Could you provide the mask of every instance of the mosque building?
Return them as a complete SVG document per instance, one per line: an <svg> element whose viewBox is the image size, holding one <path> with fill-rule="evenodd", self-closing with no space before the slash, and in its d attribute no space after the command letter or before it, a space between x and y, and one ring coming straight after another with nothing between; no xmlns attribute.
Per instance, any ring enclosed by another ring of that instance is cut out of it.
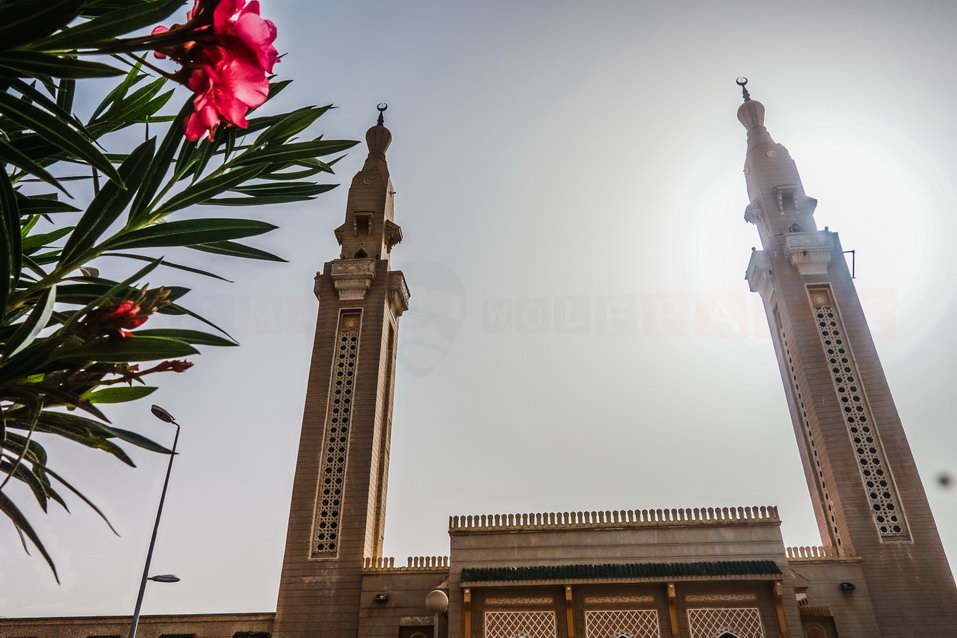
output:
<svg viewBox="0 0 957 638"><path fill-rule="evenodd" d="M351 183L344 223L334 231L342 252L315 277L319 306L276 611L271 613L145 616L137 633L142 638L788 638L944 638L957 636L957 589L837 235L814 220L816 200L808 196L787 149L773 140L764 124L765 108L742 87L745 100L736 113L747 132L745 220L756 226L763 248L751 252L745 280L763 302L822 543L819 547L785 547L775 506L451 516L447 557L413 557L403 564L382 556L388 482L397 334L411 295L402 272L390 268L390 255L404 234L395 220L392 185L385 155L393 137L381 120L367 132L368 158ZM0 638L118 638L127 634L130 618L119 617L0 619Z"/></svg>

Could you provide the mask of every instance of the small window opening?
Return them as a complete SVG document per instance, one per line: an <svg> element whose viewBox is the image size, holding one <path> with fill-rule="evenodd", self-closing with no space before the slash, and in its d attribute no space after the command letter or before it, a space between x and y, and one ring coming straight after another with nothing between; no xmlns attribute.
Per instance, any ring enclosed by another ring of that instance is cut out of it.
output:
<svg viewBox="0 0 957 638"><path fill-rule="evenodd" d="M360 250L356 252L354 256L356 259L360 259L367 258L367 254L364 250L360 249Z"/></svg>
<svg viewBox="0 0 957 638"><path fill-rule="evenodd" d="M354 216L354 235L357 237L365 235L366 236L371 236L372 231L371 224L371 214L365 213L356 213Z"/></svg>
<svg viewBox="0 0 957 638"><path fill-rule="evenodd" d="M800 226L797 223L793 224L789 227L789 232L800 232L801 230Z"/></svg>

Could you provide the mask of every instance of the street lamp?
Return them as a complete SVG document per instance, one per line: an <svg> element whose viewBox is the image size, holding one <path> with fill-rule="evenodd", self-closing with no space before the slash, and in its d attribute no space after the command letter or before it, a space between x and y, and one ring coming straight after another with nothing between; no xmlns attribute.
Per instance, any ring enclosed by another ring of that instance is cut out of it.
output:
<svg viewBox="0 0 957 638"><path fill-rule="evenodd" d="M176 431L159 503L146 559L130 627L129 638L135 638L139 621L140 613L147 582L151 580L155 582L171 583L178 582L179 578L170 574L160 575L149 577L149 571L168 486L173 462L175 458L177 445L180 432L180 427L171 414L158 405L152 405L151 410L152 414L162 421L176 426Z"/></svg>

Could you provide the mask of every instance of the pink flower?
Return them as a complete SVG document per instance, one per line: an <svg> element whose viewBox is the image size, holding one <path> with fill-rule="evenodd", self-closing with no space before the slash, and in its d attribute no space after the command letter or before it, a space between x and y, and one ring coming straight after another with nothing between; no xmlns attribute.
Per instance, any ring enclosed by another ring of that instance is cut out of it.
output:
<svg viewBox="0 0 957 638"><path fill-rule="evenodd" d="M148 316L142 315L142 306L131 300L126 300L119 304L94 310L87 315L83 322L84 331L95 336L103 335L114 337L123 337L134 336L129 331L138 327L148 320Z"/></svg>
<svg viewBox="0 0 957 638"><path fill-rule="evenodd" d="M221 119L243 129L248 125L245 116L248 110L262 104L268 95L268 79L258 67L239 57L233 57L228 50L218 46L209 46L204 49L202 62L193 68L186 85L197 95L193 102L195 111L185 120L185 135L189 141L199 140L205 132L211 141Z"/></svg>
<svg viewBox="0 0 957 638"><path fill-rule="evenodd" d="M234 56L248 57L255 61L264 73L272 73L275 64L279 58L277 50L272 44L276 37L276 28L273 22L261 18L259 1L255 0L247 5L245 0L221 0L214 11L213 26L216 39L221 45L226 47Z"/></svg>
<svg viewBox="0 0 957 638"><path fill-rule="evenodd" d="M160 58L168 56L182 65L182 69L173 76L186 85L195 93L194 112L186 119L184 128L187 140L196 141L206 133L211 141L221 120L240 128L247 128L246 113L264 102L268 94L268 77L279 57L273 43L276 37L275 24L260 17L260 2L243 0L195 0L194 9L187 14L188 22L183 28L192 28L195 40L153 53ZM161 26L153 29L153 34L165 33L170 30Z"/></svg>

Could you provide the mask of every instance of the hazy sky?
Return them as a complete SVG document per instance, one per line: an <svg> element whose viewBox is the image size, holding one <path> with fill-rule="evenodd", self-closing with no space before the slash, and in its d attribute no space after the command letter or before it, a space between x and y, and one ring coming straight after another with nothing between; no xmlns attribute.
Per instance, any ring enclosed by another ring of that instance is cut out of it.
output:
<svg viewBox="0 0 957 638"><path fill-rule="evenodd" d="M413 307L401 322L385 551L394 556L448 553L447 518L451 514L778 504L787 545L820 544L761 302L742 277L758 232L743 220L745 132L734 116L741 98L734 77L748 75L753 96L767 106L767 126L795 158L808 194L819 199L816 217L857 253L857 284L947 550L957 560L957 492L937 485L938 473L957 470L953 401L957 257L953 255L957 126L953 2L744 2L361 0L264 0L263 13L279 26L280 76L296 80L278 101L283 108L330 102L342 107L319 120L326 136L360 139L383 100L394 139L389 158L405 240L394 250L394 265L407 271ZM311 292L314 272L339 253L331 230L343 221L346 187L308 203L254 212L282 228L252 243L290 258L290 264L243 263L187 251L176 256L236 279L233 285L166 272L162 282L194 287L186 301L240 339L239 349L206 349L189 373L165 378L154 397L184 425L152 573L177 573L183 582L148 587L145 613L274 611L316 304ZM136 471L100 453L49 443L55 465L96 499L123 535L116 539L84 505L32 516L58 563L63 583L57 586L40 558L24 556L12 526L0 522L0 615L130 614L167 459L135 451ZM171 442L172 432L149 415L147 403L109 412L117 423ZM338 180L347 185L365 155L358 149L338 165Z"/></svg>

